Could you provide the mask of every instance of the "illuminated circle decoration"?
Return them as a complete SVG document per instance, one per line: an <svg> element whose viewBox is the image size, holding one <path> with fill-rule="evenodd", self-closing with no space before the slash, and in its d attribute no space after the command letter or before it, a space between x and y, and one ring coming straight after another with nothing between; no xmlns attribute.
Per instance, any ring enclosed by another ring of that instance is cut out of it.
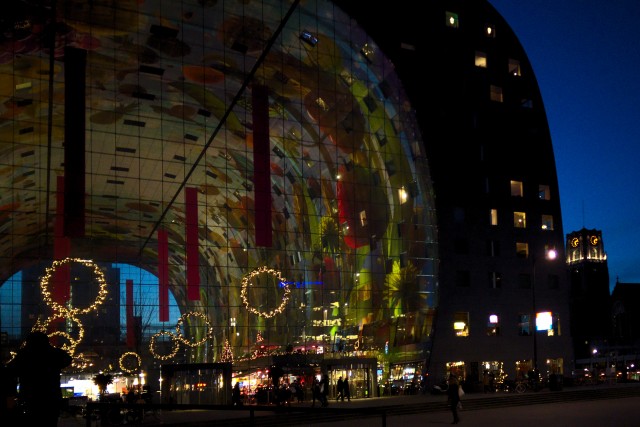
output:
<svg viewBox="0 0 640 427"><path fill-rule="evenodd" d="M133 352L126 352L121 355L119 362L119 366L122 371L130 374L135 372L141 367L142 363L141 357L137 353ZM136 361L135 367L127 367L130 363L125 364L124 362L132 358Z"/></svg>
<svg viewBox="0 0 640 427"><path fill-rule="evenodd" d="M179 349L179 343L182 341L179 339L175 339L173 332L164 331L160 331L152 336L150 340L150 351L154 358L162 360L167 360L173 358L177 353ZM172 341L173 345L171 353L165 355L161 355L155 352L155 347L157 338L164 335L170 336Z"/></svg>
<svg viewBox="0 0 640 427"><path fill-rule="evenodd" d="M290 293L290 289L286 279L282 277L281 272L277 270L264 266L255 269L243 277L242 281L241 296L243 303L248 311L262 317L267 318L273 317L277 314L282 313L288 301ZM283 286L284 292L281 303L278 308L275 309L268 312L259 311L250 305L247 298L247 288L251 285L250 280L254 277L264 273L264 274L274 275Z"/></svg>
<svg viewBox="0 0 640 427"><path fill-rule="evenodd" d="M68 340L68 343L62 345L60 348L68 352L72 356L74 355L77 345L81 342L84 337L85 331L83 326L79 319L68 312L63 316L54 314L42 322L38 320L31 330L34 331L40 331L46 333L49 337L60 336ZM51 322L59 318L66 319L66 322L75 322L77 325L78 336L74 339L70 334L64 331L54 331L48 334L48 327Z"/></svg>
<svg viewBox="0 0 640 427"><path fill-rule="evenodd" d="M195 347L204 344L208 338L211 338L213 334L213 330L211 325L208 319L204 314L197 312L190 312L182 315L178 320L176 326L176 334L177 338L186 345L190 347ZM207 332L201 340L197 342L192 342L185 338L182 334L181 330L181 326L186 318L191 316L195 317L199 317L204 320L207 327Z"/></svg>
<svg viewBox="0 0 640 427"><path fill-rule="evenodd" d="M53 261L52 266L46 269L45 273L40 282L41 291L44 302L56 312L73 316L79 314L85 314L94 310L106 300L107 290L107 285L104 273L93 261L77 258L64 258L66 259ZM92 268L96 279L99 284L99 290L95 301L89 306L83 309L75 308L69 308L59 304L53 299L49 290L49 283L56 269L60 266L72 262L82 264L89 268Z"/></svg>
<svg viewBox="0 0 640 427"><path fill-rule="evenodd" d="M579 240L577 237L573 237L570 242L572 247L576 248L579 244Z"/></svg>

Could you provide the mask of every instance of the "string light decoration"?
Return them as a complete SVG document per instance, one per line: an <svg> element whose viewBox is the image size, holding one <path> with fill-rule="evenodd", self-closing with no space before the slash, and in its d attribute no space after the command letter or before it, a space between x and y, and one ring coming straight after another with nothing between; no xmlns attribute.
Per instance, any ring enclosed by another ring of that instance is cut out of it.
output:
<svg viewBox="0 0 640 427"><path fill-rule="evenodd" d="M119 359L119 363L120 369L124 372L131 374L136 372L142 367L142 362L141 358L137 353L133 352L124 352ZM136 363L134 364L128 360L133 358ZM126 367L131 365L135 365L133 367Z"/></svg>
<svg viewBox="0 0 640 427"><path fill-rule="evenodd" d="M40 285L43 301L56 312L62 315L74 316L80 314L86 314L94 310L105 301L107 294L107 285L104 273L92 260L88 260L77 258L64 258L66 259L53 261L52 266L47 268L44 275L40 281ZM72 263L72 262L82 264L88 268L92 268L96 279L99 285L98 293L95 301L87 307L83 308L66 307L53 300L49 287L49 283L56 269L62 265Z"/></svg>
<svg viewBox="0 0 640 427"><path fill-rule="evenodd" d="M43 321L37 320L35 324L32 328L32 331L39 331L47 334L49 324L59 318L66 319L65 322L75 322L77 325L78 336L74 339L70 334L64 331L55 331L48 333L48 337L60 336L66 339L68 342L62 345L60 348L68 352L73 357L76 348L84 337L85 331L81 321L76 317L68 312L64 315L58 315L55 313Z"/></svg>
<svg viewBox="0 0 640 427"><path fill-rule="evenodd" d="M225 342L221 359L222 362L233 362L233 353L229 342L228 339Z"/></svg>
<svg viewBox="0 0 640 427"><path fill-rule="evenodd" d="M281 272L277 270L264 266L255 269L243 277L242 281L241 298L246 309L252 313L265 318L271 318L278 314L282 313L289 299L290 293L290 289L286 279L282 277ZM282 286L284 291L281 304L277 308L267 312L258 310L250 305L247 296L247 287L252 286L251 279L261 274L267 274L275 276L275 277Z"/></svg>
<svg viewBox="0 0 640 427"><path fill-rule="evenodd" d="M154 358L162 360L168 360L172 358L177 354L181 340L176 338L172 332L166 331L160 331L152 336L150 340L150 346L149 344L150 351ZM155 352L155 347L157 338L161 336L170 336L172 344L172 351L166 355L162 355Z"/></svg>
<svg viewBox="0 0 640 427"><path fill-rule="evenodd" d="M182 315L178 320L176 326L176 338L186 345L193 348L204 344L207 340L213 336L213 329L208 319L204 314L197 312L189 312ZM194 342L190 341L184 337L181 331L181 327L184 323L185 319L191 316L196 317L203 319L207 327L207 331L204 337L200 341Z"/></svg>

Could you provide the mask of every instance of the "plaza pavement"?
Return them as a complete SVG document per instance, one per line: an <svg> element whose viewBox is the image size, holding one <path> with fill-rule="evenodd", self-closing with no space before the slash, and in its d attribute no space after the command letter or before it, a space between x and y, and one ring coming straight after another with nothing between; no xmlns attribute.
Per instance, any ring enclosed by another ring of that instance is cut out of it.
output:
<svg viewBox="0 0 640 427"><path fill-rule="evenodd" d="M451 424L452 416L446 405L446 397L442 395L421 394L417 395L359 399L353 399L349 402L330 401L329 408L311 408L309 402L291 404L291 409L260 406L246 406L240 409L234 408L179 410L148 412L143 422L136 425L172 427L271 427L275 426L300 427L304 426L327 427L407 427ZM640 384L619 384L587 387L566 387L560 391L527 392L523 394L507 393L468 393L464 398L460 425L471 426L564 427L640 427ZM59 427L98 427L98 422L87 423L86 418L61 418Z"/></svg>

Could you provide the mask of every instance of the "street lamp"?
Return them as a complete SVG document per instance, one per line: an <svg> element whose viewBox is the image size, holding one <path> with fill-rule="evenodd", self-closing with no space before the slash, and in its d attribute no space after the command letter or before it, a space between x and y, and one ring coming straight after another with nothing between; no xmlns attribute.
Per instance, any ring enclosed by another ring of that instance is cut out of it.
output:
<svg viewBox="0 0 640 427"><path fill-rule="evenodd" d="M537 317L536 294L536 259L534 255L533 260L533 268L532 283L531 287L532 291L532 300L533 322L533 371L537 378L535 379L537 384L538 378L538 359L537 336ZM545 250L545 260L553 260L557 257L557 253L554 249Z"/></svg>

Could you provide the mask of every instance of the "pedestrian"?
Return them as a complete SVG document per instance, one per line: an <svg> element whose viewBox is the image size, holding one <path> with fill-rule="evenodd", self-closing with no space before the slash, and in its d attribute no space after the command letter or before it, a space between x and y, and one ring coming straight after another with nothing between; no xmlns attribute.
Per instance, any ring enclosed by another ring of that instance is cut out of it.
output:
<svg viewBox="0 0 640 427"><path fill-rule="evenodd" d="M243 405L241 391L239 386L239 382L237 381L234 386L232 392L232 405L235 406L241 406Z"/></svg>
<svg viewBox="0 0 640 427"><path fill-rule="evenodd" d="M458 413L458 406L460 403L460 394L459 388L460 386L457 377L454 375L450 375L448 380L447 399L453 416L453 420L452 424L457 424L460 420Z"/></svg>
<svg viewBox="0 0 640 427"><path fill-rule="evenodd" d="M329 379L328 374L324 374L320 382L320 398L322 405L320 406L325 407L329 406L328 405L329 385Z"/></svg>
<svg viewBox="0 0 640 427"><path fill-rule="evenodd" d="M318 400L322 406L322 400L320 394L320 386L319 382L317 378L314 378L312 384L311 388L312 392L312 407L315 407L315 403L317 399Z"/></svg>
<svg viewBox="0 0 640 427"><path fill-rule="evenodd" d="M343 391L343 401L345 396L350 403L350 391L349 386L348 377L345 377L342 387Z"/></svg>
<svg viewBox="0 0 640 427"><path fill-rule="evenodd" d="M336 391L336 401L342 400L343 401L344 401L343 384L343 380L342 376L340 376L337 382Z"/></svg>
<svg viewBox="0 0 640 427"><path fill-rule="evenodd" d="M18 379L19 389L18 400L24 407L25 425L44 427L57 427L62 403L62 395L60 385L60 375L62 370L71 364L72 358L67 352L50 344L48 336L44 332L34 331L27 336L24 346L19 349L14 359L8 363L13 368Z"/></svg>

